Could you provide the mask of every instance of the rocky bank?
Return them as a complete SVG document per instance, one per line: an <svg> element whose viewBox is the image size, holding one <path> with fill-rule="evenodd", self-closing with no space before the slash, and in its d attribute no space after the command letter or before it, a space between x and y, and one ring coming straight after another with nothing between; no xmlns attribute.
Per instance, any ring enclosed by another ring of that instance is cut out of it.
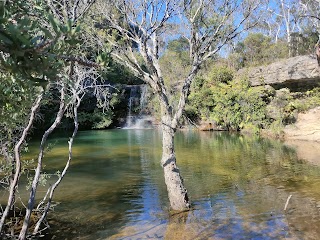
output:
<svg viewBox="0 0 320 240"><path fill-rule="evenodd" d="M297 120L294 124L286 126L284 129L285 139L288 140L303 140L316 141L320 143L320 107L316 107L316 108L310 110L305 113L299 113L297 119Z"/></svg>
<svg viewBox="0 0 320 240"><path fill-rule="evenodd" d="M312 109L305 113L299 113L296 123L291 125L286 126L284 130L285 140L285 144L289 147L294 148L296 152L299 159L303 159L315 165L320 166L320 107Z"/></svg>
<svg viewBox="0 0 320 240"><path fill-rule="evenodd" d="M248 76L251 86L271 86L276 89L287 88L293 91L299 91L304 88L305 90L320 86L320 68L315 56L309 55L299 56L281 60L266 66L255 67L247 69L243 69L238 72L239 75L244 75ZM303 113L299 113L294 124L286 126L284 130L284 136L287 141L300 140L315 141L320 143L320 106Z"/></svg>

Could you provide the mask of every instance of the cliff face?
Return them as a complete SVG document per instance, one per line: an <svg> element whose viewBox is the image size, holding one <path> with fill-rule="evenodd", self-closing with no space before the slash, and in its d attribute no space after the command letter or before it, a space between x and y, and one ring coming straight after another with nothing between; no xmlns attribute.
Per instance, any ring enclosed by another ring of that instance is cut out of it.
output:
<svg viewBox="0 0 320 240"><path fill-rule="evenodd" d="M270 85L277 89L285 87L291 88L296 88L308 86L316 86L320 84L320 68L315 57L313 56L298 56L291 58L282 60L271 64L266 66L261 66L248 69L244 69L239 71L239 75L248 74L249 80L252 86Z"/></svg>

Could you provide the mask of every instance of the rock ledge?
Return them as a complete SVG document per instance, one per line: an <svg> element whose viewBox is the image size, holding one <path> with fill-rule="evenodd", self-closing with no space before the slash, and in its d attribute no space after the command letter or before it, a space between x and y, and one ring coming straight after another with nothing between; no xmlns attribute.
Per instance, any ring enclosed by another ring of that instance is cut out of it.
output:
<svg viewBox="0 0 320 240"><path fill-rule="evenodd" d="M276 88L285 87L289 87L294 84L296 87L300 85L315 85L320 83L320 68L315 57L308 55L303 56L299 56L286 59L276 62L266 66L262 66L246 69L239 70L238 75L244 75L248 74L249 79L251 86L255 86L270 85Z"/></svg>

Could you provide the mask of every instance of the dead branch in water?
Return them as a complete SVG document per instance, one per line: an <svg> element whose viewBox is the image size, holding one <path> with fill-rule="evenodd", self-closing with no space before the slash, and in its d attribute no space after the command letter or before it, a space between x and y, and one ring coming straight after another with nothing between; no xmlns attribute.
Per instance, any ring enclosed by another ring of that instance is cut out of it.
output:
<svg viewBox="0 0 320 240"><path fill-rule="evenodd" d="M287 207L292 196L293 195L289 195L285 204L284 211L286 211Z"/></svg>

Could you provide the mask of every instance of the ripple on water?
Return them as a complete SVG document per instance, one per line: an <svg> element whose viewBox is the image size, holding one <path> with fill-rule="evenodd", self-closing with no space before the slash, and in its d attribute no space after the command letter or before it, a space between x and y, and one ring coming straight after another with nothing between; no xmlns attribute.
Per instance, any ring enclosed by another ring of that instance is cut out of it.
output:
<svg viewBox="0 0 320 240"><path fill-rule="evenodd" d="M153 130L144 131L117 130L113 131L89 131L80 133L74 147L74 160L67 176L54 197L61 203L51 216L68 229L75 229L76 235L61 235L61 239L147 239L289 239L316 239L320 234L319 206L320 198L320 168L299 160L294 151L277 142L256 139L225 133L203 133L189 132L177 133L176 144L178 164L193 204L193 209L188 212L170 216L167 195L163 177L163 172L159 162L161 154L161 134ZM54 171L62 166L63 150L47 155L46 169ZM292 195L286 212L283 211L287 196Z"/></svg>

